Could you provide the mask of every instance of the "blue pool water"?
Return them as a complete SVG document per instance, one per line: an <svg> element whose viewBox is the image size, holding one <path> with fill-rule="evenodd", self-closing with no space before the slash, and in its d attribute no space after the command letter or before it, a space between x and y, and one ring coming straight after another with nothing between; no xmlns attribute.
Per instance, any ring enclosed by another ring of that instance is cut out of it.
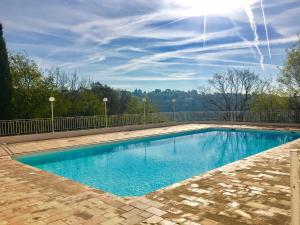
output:
<svg viewBox="0 0 300 225"><path fill-rule="evenodd" d="M66 151L54 152L19 157L17 160L24 163L38 168L105 191L121 196L140 196L172 184L232 162L263 151L290 141L300 137L299 133L273 131L261 131L218 129L206 129L208 130L195 131L133 140L102 145L92 145Z"/></svg>

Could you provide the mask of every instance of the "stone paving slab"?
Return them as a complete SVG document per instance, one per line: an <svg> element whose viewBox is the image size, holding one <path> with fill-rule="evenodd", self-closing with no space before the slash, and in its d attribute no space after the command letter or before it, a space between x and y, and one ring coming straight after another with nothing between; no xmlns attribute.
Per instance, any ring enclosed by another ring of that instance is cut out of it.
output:
<svg viewBox="0 0 300 225"><path fill-rule="evenodd" d="M128 198L122 198L46 172L23 164L4 156L0 157L0 224L121 224L155 224L170 225L174 224L197 225L210 225L221 224L225 225L256 224L266 225L271 224L285 225L290 223L289 155L288 149L300 148L300 140L294 141L248 158L233 163L207 173L201 176L197 176L142 197ZM196 129L215 126L195 124L164 128L158 128L141 131L121 132L117 134L105 134L64 139L15 144L10 146L16 153L24 153L49 149L53 146L58 148L70 146L70 139L73 145L87 144L97 142L108 141Z"/></svg>

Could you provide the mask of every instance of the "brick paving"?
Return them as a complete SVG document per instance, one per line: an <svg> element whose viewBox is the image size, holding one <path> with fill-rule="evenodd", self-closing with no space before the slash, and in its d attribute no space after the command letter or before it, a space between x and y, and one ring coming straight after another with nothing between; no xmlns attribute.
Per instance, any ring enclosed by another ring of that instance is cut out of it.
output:
<svg viewBox="0 0 300 225"><path fill-rule="evenodd" d="M269 224L280 225L290 224L289 154L289 149L300 147L300 140L294 141L248 158L233 163L207 173L201 176L197 176L145 196L132 198L122 198L40 170L23 164L4 156L0 157L0 224L49 224L53 225L78 224L155 224L170 225L174 224L195 225L227 225L258 224L265 225ZM9 146L17 153L24 153L46 149L63 147L130 138L209 127L213 125L199 125L195 124L164 128L158 128L141 131L122 132L81 137L14 144Z"/></svg>

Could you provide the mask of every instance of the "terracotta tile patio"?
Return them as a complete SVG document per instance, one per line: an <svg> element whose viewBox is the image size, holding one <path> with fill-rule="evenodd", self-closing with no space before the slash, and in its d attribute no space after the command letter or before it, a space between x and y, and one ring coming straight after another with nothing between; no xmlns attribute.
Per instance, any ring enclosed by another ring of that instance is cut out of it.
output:
<svg viewBox="0 0 300 225"><path fill-rule="evenodd" d="M271 224L285 225L290 223L289 155L289 149L300 147L300 140L294 141L248 158L225 166L200 176L195 177L142 197L132 198L121 198L37 169L23 164L11 159L3 154L0 158L0 224L115 224L161 224L210 225L221 224L225 225L260 224L264 225ZM140 131L120 132L112 134L104 134L44 141L21 143L9 145L13 151L18 154L57 148L139 137L216 126L194 124L163 128L157 128Z"/></svg>

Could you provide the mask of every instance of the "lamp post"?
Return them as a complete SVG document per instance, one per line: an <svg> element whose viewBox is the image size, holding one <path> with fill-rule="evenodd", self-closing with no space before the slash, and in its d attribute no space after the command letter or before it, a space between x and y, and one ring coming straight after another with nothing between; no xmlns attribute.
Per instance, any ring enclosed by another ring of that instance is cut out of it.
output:
<svg viewBox="0 0 300 225"><path fill-rule="evenodd" d="M173 107L173 121L177 120L175 118L175 109L176 99L174 99L176 98L172 99Z"/></svg>
<svg viewBox="0 0 300 225"><path fill-rule="evenodd" d="M146 124L146 101L147 101L145 97L141 100L143 101L144 109L144 124Z"/></svg>
<svg viewBox="0 0 300 225"><path fill-rule="evenodd" d="M55 100L55 98L54 97L50 97L49 100L51 104L51 116L52 130L53 134L54 132L54 109L53 104Z"/></svg>
<svg viewBox="0 0 300 225"><path fill-rule="evenodd" d="M104 105L105 107L105 126L107 129L108 125L107 110L107 104L108 98L104 97L106 98L103 98Z"/></svg>

